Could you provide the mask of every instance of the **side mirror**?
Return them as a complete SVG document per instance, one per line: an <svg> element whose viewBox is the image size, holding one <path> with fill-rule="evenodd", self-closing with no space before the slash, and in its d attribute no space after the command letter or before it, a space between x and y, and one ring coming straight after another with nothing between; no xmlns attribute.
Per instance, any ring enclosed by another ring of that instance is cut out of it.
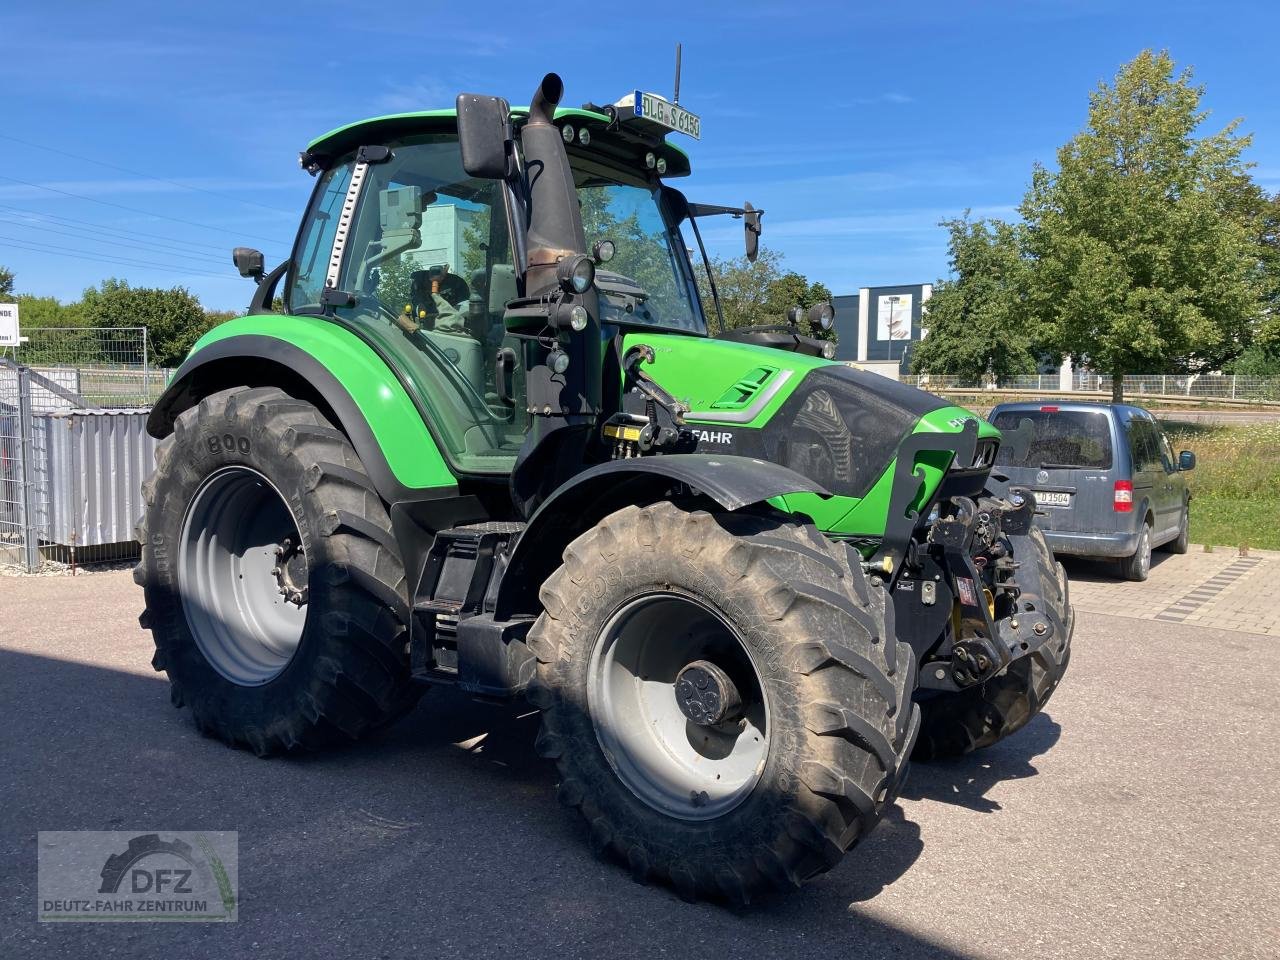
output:
<svg viewBox="0 0 1280 960"><path fill-rule="evenodd" d="M233 249L232 255L233 263L242 277L251 279L256 283L260 283L265 271L264 256L262 252L256 249L244 247L238 247Z"/></svg>
<svg viewBox="0 0 1280 960"><path fill-rule="evenodd" d="M1184 450L1179 453L1178 466L1179 464L1179 470L1186 471L1194 470L1196 463L1196 459L1195 455L1192 451Z"/></svg>
<svg viewBox="0 0 1280 960"><path fill-rule="evenodd" d="M457 97L456 104L459 140L463 170L470 176L485 179L504 179L508 176L510 151L508 145L513 139L509 104L504 98L464 93Z"/></svg>
<svg viewBox="0 0 1280 960"><path fill-rule="evenodd" d="M756 211L749 202L744 202L743 208L744 214L744 232L746 256L749 262L755 262L758 256L759 248L759 240L761 233L761 221L762 211Z"/></svg>

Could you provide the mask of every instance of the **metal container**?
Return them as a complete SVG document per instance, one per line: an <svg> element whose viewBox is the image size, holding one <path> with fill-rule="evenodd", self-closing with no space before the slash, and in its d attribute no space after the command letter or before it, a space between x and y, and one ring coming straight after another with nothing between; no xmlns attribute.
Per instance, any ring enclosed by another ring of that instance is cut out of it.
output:
<svg viewBox="0 0 1280 960"><path fill-rule="evenodd" d="M134 529L144 510L142 483L153 471L157 441L145 431L149 409L75 409L34 415L34 462L37 488L47 489L47 514L39 515L41 541L79 547L124 543L134 540Z"/></svg>

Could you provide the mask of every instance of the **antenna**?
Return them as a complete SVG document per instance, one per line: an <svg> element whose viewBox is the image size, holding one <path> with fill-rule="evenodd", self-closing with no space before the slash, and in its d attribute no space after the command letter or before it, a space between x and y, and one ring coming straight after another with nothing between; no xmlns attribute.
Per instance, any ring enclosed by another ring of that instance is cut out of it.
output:
<svg viewBox="0 0 1280 960"><path fill-rule="evenodd" d="M678 105L680 92L681 62L682 44L677 41L676 48L675 77L673 103Z"/></svg>

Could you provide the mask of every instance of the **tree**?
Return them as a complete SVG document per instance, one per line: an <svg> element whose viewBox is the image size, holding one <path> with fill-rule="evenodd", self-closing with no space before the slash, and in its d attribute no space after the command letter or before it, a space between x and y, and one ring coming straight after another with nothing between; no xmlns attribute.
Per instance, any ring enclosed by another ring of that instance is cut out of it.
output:
<svg viewBox="0 0 1280 960"><path fill-rule="evenodd" d="M13 272L0 264L0 300L7 301L14 296L15 282L15 276Z"/></svg>
<svg viewBox="0 0 1280 960"><path fill-rule="evenodd" d="M1174 368L1190 372L1217 368L1239 354L1251 340L1262 319L1253 245L1247 224L1234 208L1232 192L1245 174L1240 156L1249 138L1237 136L1238 120L1209 137L1194 136L1207 114L1199 108L1203 89L1192 85L1190 69L1177 74L1169 54L1145 51L1119 71L1113 84L1102 83L1092 95L1087 126L1058 151L1056 174L1037 164L1021 212L1026 225L1026 249L1034 261L1027 299L1029 315L1053 333L1056 347L1077 361L1113 376L1113 399L1122 400L1122 378L1125 373Z"/></svg>
<svg viewBox="0 0 1280 960"><path fill-rule="evenodd" d="M91 287L85 290L82 302L84 322L87 326L114 328L147 327L151 351L149 362L156 366L175 366L181 362L199 337L219 321L217 315L207 315L194 295L181 286L168 289L132 287L125 281L113 278L103 281L100 288ZM140 363L142 359L140 345L135 338L123 335L113 340L107 338L108 361L124 363Z"/></svg>
<svg viewBox="0 0 1280 960"><path fill-rule="evenodd" d="M798 272L783 270L783 253L762 247L754 264L745 255L730 259L713 258L711 264L720 298L726 329L785 323L787 310L794 306L810 307L819 302L831 302L831 291L821 282L811 283ZM704 273L699 271L699 287L705 311L711 324L716 324L714 303ZM810 325L807 318L800 324L802 333L819 339L836 341L836 330L825 331Z"/></svg>
<svg viewBox="0 0 1280 960"><path fill-rule="evenodd" d="M1013 376L1035 372L1037 347L1042 336L1028 316L1025 293L1028 265L1021 252L1018 227L998 220L970 220L965 216L940 223L949 231L949 261L953 278L937 281L927 307L928 336L913 348L911 372L956 375L975 382L992 375L998 384Z"/></svg>

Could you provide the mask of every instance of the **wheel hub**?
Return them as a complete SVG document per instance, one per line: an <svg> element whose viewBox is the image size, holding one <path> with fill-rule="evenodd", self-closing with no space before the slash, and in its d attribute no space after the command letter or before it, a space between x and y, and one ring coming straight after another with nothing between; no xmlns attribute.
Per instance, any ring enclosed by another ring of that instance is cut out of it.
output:
<svg viewBox="0 0 1280 960"><path fill-rule="evenodd" d="M280 595L287 601L301 607L307 602L309 591L306 581L307 577L307 566L301 542L296 542L290 537L285 537L283 541L274 547L274 553L276 565L272 570Z"/></svg>
<svg viewBox="0 0 1280 960"><path fill-rule="evenodd" d="M677 676L674 690L677 703L681 711L688 720L701 726L714 726L735 718L741 708L741 698L737 689L730 677L716 665L706 660L699 660L685 666Z"/></svg>

